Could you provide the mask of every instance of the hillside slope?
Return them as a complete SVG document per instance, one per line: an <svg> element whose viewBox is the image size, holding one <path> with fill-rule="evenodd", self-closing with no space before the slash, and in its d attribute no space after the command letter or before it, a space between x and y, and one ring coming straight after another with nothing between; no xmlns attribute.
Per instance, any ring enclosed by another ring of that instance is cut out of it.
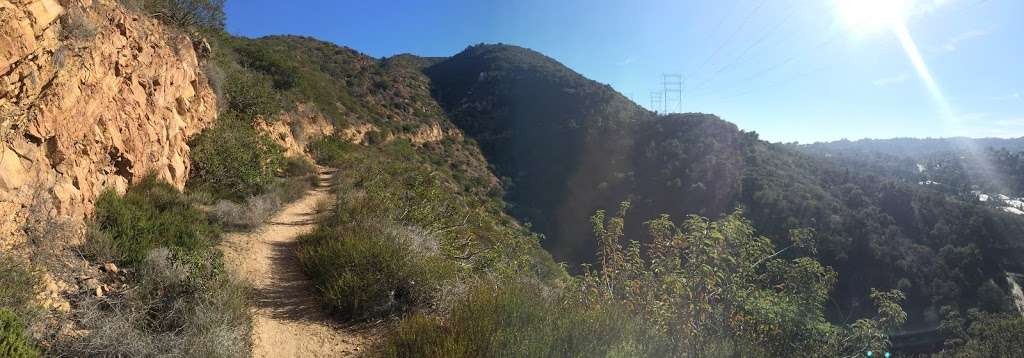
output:
<svg viewBox="0 0 1024 358"><path fill-rule="evenodd" d="M537 52L509 45L477 45L423 70L432 79L432 92L454 123L477 141L500 177L505 177L513 213L547 236L544 244L560 261L591 262L594 243L587 218L597 209L613 209L620 200L631 199L635 216L689 213L717 216L742 206L757 228L781 243L791 229L807 227L817 230L816 248L787 254L816 256L837 269L840 278L832 311L835 320L866 314L869 287L900 288L907 291L912 325L937 326L940 306L1003 308L1001 304L979 302L980 289L986 281L1002 282L1003 269L1019 269L1024 247L1016 238L1024 233L1024 220L920 185L901 176L888 176L861 169L858 162L811 156L789 147L760 141L755 133L744 132L714 116L701 114L655 115L635 105L609 87L587 79ZM626 229L634 238L647 229L639 222Z"/></svg>
<svg viewBox="0 0 1024 358"><path fill-rule="evenodd" d="M289 36L272 36L256 39L225 36L217 41L221 47L231 49L217 58L224 68L238 67L263 77L268 90L276 98L282 114L268 119L270 124L304 109L322 117L334 127L333 132L348 141L363 145L377 145L396 140L406 140L420 150L433 153L450 168L466 180L466 188L482 195L500 190L478 147L464 138L462 131L448 120L438 103L429 95L430 80L418 70L431 61L408 55L379 60L345 47L307 37Z"/></svg>

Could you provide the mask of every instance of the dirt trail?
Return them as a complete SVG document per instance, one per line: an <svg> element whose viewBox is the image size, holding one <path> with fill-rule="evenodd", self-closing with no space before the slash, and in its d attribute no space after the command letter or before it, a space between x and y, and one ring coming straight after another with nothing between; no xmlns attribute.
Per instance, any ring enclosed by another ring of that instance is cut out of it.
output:
<svg viewBox="0 0 1024 358"><path fill-rule="evenodd" d="M309 280L302 271L294 252L299 236L311 231L315 226L318 204L330 196L328 185L333 173L321 172L321 186L311 191L303 198L289 205L258 229L245 233L233 233L226 236L223 247L227 264L238 277L247 281L254 287L255 295L253 338L253 357L348 357L360 354L370 342L370 334L349 329L332 320L322 309Z"/></svg>

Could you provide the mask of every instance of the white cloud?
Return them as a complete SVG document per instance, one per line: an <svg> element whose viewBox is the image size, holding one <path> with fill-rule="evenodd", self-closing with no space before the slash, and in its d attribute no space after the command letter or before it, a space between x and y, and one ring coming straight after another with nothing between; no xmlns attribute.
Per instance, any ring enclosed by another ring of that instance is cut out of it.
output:
<svg viewBox="0 0 1024 358"><path fill-rule="evenodd" d="M906 73L902 73L891 77L877 79L872 83L876 86L881 87L886 87L902 83L908 81L909 77Z"/></svg>
<svg viewBox="0 0 1024 358"><path fill-rule="evenodd" d="M634 56L630 56L616 63L617 66L625 66L634 63L638 59Z"/></svg>
<svg viewBox="0 0 1024 358"><path fill-rule="evenodd" d="M972 30L960 34L953 37L949 39L943 47L944 51L950 52L957 51L962 43L977 38L990 34L988 30Z"/></svg>

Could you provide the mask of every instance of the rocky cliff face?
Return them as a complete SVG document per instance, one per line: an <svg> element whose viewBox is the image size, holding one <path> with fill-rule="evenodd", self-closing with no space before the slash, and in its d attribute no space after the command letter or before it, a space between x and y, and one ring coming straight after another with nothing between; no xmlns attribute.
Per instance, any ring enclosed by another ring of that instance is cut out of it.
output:
<svg viewBox="0 0 1024 358"><path fill-rule="evenodd" d="M271 121L254 121L256 129L267 135L273 140L284 148L286 155L291 156L308 156L306 152L306 145L317 139L332 135L336 132L333 123L311 105L303 103L297 105L295 110L280 114Z"/></svg>
<svg viewBox="0 0 1024 358"><path fill-rule="evenodd" d="M0 236L10 237L28 214L25 209L33 199L51 200L54 214L82 217L89 213L98 194L108 187L121 190L151 171L179 188L184 186L190 167L187 139L212 123L216 116L216 97L202 72L203 60L188 36L166 28L154 20L125 10L115 0L0 0L0 140L0 222Z"/></svg>

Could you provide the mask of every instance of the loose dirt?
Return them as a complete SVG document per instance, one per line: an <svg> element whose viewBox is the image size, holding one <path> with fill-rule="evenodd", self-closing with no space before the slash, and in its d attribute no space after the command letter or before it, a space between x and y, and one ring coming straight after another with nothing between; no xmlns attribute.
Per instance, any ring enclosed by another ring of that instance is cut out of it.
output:
<svg viewBox="0 0 1024 358"><path fill-rule="evenodd" d="M332 183L333 173L321 172L322 185L309 192L305 197L289 205L262 226L250 232L227 234L222 247L226 262L236 276L250 283L254 289L253 357L348 357L360 355L372 341L372 334L366 330L351 329L333 320L323 309L315 294L310 281L303 272L295 255L298 237L314 229L320 203L331 199L328 183Z"/></svg>

